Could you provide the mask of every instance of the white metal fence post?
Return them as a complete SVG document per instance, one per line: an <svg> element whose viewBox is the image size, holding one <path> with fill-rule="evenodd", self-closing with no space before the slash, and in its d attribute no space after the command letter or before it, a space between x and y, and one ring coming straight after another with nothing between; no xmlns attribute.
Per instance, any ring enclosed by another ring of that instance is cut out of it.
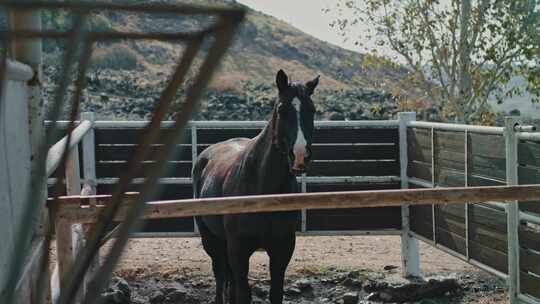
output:
<svg viewBox="0 0 540 304"><path fill-rule="evenodd" d="M403 275L407 277L412 276L420 276L419 257L419 248L418 241L410 236L410 213L408 204L401 207L402 220L401 243L402 271ZM407 141L407 126L410 121L416 120L416 113L412 112L403 112L398 114L399 126L399 151L401 188L404 189L408 188L408 183L407 168L408 164Z"/></svg>
<svg viewBox="0 0 540 304"><path fill-rule="evenodd" d="M510 304L518 303L519 283L519 242L518 238L519 212L517 200L506 204L507 222L508 244L508 293ZM506 177L508 185L518 185L517 157L517 146L518 142L516 136L515 127L519 124L519 120L515 117L506 117L505 120L504 134L506 147Z"/></svg>
<svg viewBox="0 0 540 304"><path fill-rule="evenodd" d="M195 164L198 157L198 146L197 141L198 143L197 136L197 127L195 124L191 123L191 139L192 169ZM197 226L196 222L195 217L193 217L194 233L199 234L198 226ZM195 196L195 192L193 192L193 198L197 198ZM191 175L192 183L193 181L193 176Z"/></svg>
<svg viewBox="0 0 540 304"><path fill-rule="evenodd" d="M57 230L57 244L59 272L63 275L59 276L64 279L74 263L76 253L83 247L84 234L82 226L81 224L72 225L69 223L65 223L57 223L56 232ZM78 145L74 145L68 153L65 169L66 194L69 196L74 195L80 195L81 191L81 181L79 155ZM80 302L82 296L82 293L77 296L76 304ZM60 290L62 290L65 282L60 281Z"/></svg>
<svg viewBox="0 0 540 304"><path fill-rule="evenodd" d="M93 195L97 194L96 162L95 149L95 133L93 127L95 120L95 113L91 112L83 112L81 115L81 121L89 120L92 124L92 127L82 139L83 175L84 176L83 189L80 195ZM97 254L91 264L89 268L87 276L85 278L83 293L86 293L86 287L99 267L99 254ZM83 225L84 241L86 240L89 232L92 228L93 225ZM96 202L90 202L94 204Z"/></svg>

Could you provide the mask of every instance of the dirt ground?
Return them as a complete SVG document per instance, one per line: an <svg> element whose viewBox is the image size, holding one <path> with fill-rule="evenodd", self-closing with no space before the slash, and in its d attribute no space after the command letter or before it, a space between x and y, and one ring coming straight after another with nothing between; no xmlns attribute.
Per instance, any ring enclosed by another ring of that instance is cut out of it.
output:
<svg viewBox="0 0 540 304"><path fill-rule="evenodd" d="M409 282L401 277L400 240L399 236L333 236L331 237L298 237L295 252L287 272L285 303L345 303L344 294L352 292L358 296L356 303L373 303L366 300L368 295L360 285L385 283L394 286ZM129 242L128 247L115 273L130 285L132 303L208 303L213 301L214 291L210 261L203 249L199 238L155 238L153 239L134 239ZM504 282L441 251L421 243L421 269L425 278L443 279L448 278L456 278L463 290L458 294L451 294L432 300L424 300L418 303L506 303ZM250 261L250 281L253 287L254 303L267 303L268 273L268 258L265 252L255 252ZM167 296L167 292L174 291L178 293L179 288L182 292L182 301L178 302ZM308 295L298 288L299 283L305 285L306 279L311 290ZM360 283L348 284L344 277L354 277ZM186 299L186 294L192 295Z"/></svg>

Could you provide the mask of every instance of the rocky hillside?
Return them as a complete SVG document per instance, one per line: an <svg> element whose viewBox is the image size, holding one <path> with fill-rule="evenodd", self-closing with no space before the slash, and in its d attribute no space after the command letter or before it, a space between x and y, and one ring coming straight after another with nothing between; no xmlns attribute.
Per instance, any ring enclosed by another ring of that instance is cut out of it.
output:
<svg viewBox="0 0 540 304"><path fill-rule="evenodd" d="M248 9L248 15L205 96L199 119L264 119L270 110L276 94L273 82L277 69L284 69L294 81L308 80L317 75L321 75L321 84L316 96L319 119L387 119L400 108L418 108L418 101L423 109L430 106L414 96L421 96L406 84L406 70L390 63L378 63L374 66L372 57L345 50L312 37L273 17ZM92 58L92 67L88 79L88 97L83 106L83 110L95 110L99 117L110 119L141 119L147 117L166 82L176 59L183 51L183 45L154 41L116 41L109 43L98 43ZM90 18L89 27L94 30L138 31L143 32L159 31L170 32L195 29L212 21L208 18L183 18L142 14L132 14L108 12L100 12ZM49 78L49 93L53 90L58 71L59 56L64 48L62 44L47 43L46 74ZM44 16L45 28L69 27L70 16L59 14ZM414 102L396 102L396 96L404 97Z"/></svg>

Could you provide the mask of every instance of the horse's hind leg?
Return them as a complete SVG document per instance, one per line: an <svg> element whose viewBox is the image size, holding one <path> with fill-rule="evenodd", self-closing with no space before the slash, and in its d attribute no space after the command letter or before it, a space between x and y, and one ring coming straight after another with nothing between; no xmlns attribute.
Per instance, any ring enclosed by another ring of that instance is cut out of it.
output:
<svg viewBox="0 0 540 304"><path fill-rule="evenodd" d="M270 246L266 249L270 259L270 273L271 277L270 300L271 304L281 304L283 300L283 289L285 272L293 254L295 246L295 237L293 234L292 237L284 238L278 238L270 240Z"/></svg>
<svg viewBox="0 0 540 304"><path fill-rule="evenodd" d="M215 304L226 304L227 302L226 296L227 282L229 279L229 270L227 260L227 250L226 241L213 235L200 219L197 219L197 223L201 237L203 247L212 260L212 267L216 282L216 289Z"/></svg>

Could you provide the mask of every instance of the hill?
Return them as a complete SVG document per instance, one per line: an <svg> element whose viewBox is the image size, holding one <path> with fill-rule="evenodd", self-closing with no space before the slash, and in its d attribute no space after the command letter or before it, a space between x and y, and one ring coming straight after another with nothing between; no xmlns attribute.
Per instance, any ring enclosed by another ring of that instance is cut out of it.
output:
<svg viewBox="0 0 540 304"><path fill-rule="evenodd" d="M248 15L223 61L207 93L200 119L263 119L268 112L274 99L273 83L276 71L281 68L288 72L293 81L302 81L310 79L316 75L321 75L321 84L317 96L319 111L318 119L363 119L388 118L405 104L417 109L416 101L421 94L412 89L406 82L407 71L402 67L368 56L346 50L317 39L271 16L247 8ZM179 57L183 49L181 45L156 41L117 41L110 43L98 43L92 59L93 67L89 77L88 98L82 109L95 110L101 117L137 119L145 117L159 95L159 91L164 85L175 59ZM166 32L197 29L213 20L207 18L177 17L109 12L101 12L91 17L89 24L95 30L140 31L162 31ZM48 67L46 71L53 84L56 77L59 55L63 45L46 44ZM67 26L69 17L57 15L45 19L45 27L56 27ZM413 101L413 105L406 103L396 104L397 95ZM259 109L254 110L250 108L258 105ZM239 115L233 111L240 109Z"/></svg>

